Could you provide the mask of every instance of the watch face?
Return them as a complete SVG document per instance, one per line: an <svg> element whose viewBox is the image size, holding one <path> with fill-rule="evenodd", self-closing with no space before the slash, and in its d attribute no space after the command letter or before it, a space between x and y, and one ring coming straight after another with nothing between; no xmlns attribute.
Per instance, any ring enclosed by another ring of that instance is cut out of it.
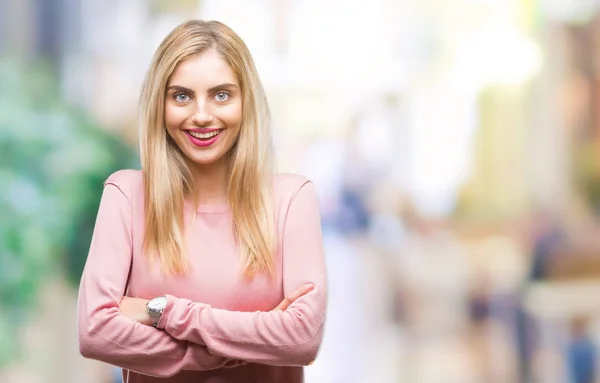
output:
<svg viewBox="0 0 600 383"><path fill-rule="evenodd" d="M148 302L148 308L152 310L161 310L165 308L167 303L167 301L166 297L162 296L163 297L158 297L153 299Z"/></svg>

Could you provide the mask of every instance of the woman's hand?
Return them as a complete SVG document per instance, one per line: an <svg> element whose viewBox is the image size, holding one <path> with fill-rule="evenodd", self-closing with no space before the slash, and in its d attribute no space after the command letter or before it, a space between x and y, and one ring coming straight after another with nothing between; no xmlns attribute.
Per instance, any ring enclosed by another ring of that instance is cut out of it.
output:
<svg viewBox="0 0 600 383"><path fill-rule="evenodd" d="M144 299L128 297L123 297L120 303L119 307L121 314L130 319L145 325L152 326L152 320L147 312L147 306L148 300Z"/></svg>
<svg viewBox="0 0 600 383"><path fill-rule="evenodd" d="M299 288L283 299L283 301L275 308L271 311L284 311L295 301L304 295L308 293L314 289L314 285L311 283L304 285Z"/></svg>

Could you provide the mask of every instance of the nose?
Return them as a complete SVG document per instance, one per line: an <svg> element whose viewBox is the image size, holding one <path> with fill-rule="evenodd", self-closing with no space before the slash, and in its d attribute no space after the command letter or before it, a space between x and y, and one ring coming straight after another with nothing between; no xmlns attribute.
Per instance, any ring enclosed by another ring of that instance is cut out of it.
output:
<svg viewBox="0 0 600 383"><path fill-rule="evenodd" d="M214 119L214 117L210 111L206 106L207 105L198 105L198 109L196 111L192 116L192 121L195 125L202 126L206 126L210 124L211 124Z"/></svg>

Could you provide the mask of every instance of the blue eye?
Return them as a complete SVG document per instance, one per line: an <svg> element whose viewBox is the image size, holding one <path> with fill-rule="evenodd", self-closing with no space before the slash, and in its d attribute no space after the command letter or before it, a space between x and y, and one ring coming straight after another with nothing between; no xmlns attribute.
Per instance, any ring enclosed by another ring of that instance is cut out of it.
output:
<svg viewBox="0 0 600 383"><path fill-rule="evenodd" d="M220 92L219 92L215 95L215 99L218 101L226 101L228 100L230 96L228 92L222 91Z"/></svg>
<svg viewBox="0 0 600 383"><path fill-rule="evenodd" d="M175 101L183 103L187 102L191 99L190 98L187 94L183 93L178 93L174 95L174 97Z"/></svg>

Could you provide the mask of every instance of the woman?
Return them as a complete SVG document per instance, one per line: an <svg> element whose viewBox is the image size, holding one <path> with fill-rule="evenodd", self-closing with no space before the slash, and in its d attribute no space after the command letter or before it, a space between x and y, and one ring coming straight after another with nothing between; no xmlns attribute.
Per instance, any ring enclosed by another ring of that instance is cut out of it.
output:
<svg viewBox="0 0 600 383"><path fill-rule="evenodd" d="M140 147L142 171L124 170L112 174L106 181L79 293L78 326L81 355L123 367L124 382L302 382L304 366L315 360L322 337L326 307L326 274L317 197L313 184L302 176L271 174L271 142L268 105L250 53L240 38L222 23L198 21L186 22L174 29L158 47L141 92L140 127Z"/></svg>

